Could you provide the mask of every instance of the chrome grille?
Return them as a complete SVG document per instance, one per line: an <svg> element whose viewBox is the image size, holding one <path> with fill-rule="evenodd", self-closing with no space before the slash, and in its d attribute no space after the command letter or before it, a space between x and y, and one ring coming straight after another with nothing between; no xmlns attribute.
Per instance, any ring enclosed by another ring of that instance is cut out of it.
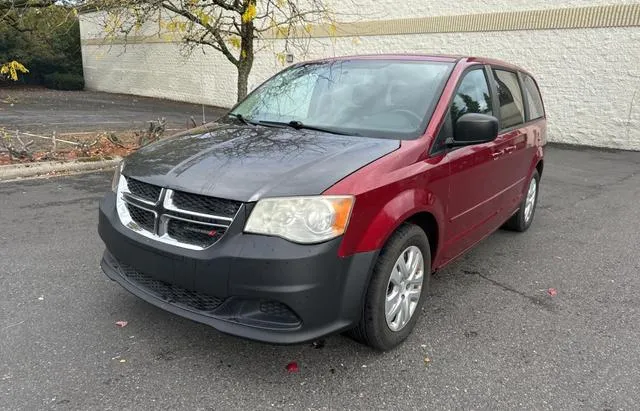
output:
<svg viewBox="0 0 640 411"><path fill-rule="evenodd" d="M180 242L183 242L198 245L204 248L213 244L226 233L226 228L222 227L206 226L202 224L173 219L169 219L167 225L167 234L172 238Z"/></svg>
<svg viewBox="0 0 640 411"><path fill-rule="evenodd" d="M223 200L217 198L176 191L173 196L173 204L180 209L205 214L211 214L231 218L236 214L242 203L233 201Z"/></svg>
<svg viewBox="0 0 640 411"><path fill-rule="evenodd" d="M160 196L162 188L151 184L144 183L134 179L129 178L127 181L128 188L132 195L145 200L153 202L156 202Z"/></svg>
<svg viewBox="0 0 640 411"><path fill-rule="evenodd" d="M132 220L142 228L150 232L153 232L155 227L155 216L154 212L139 207L132 204L126 204L127 210L128 210Z"/></svg>
<svg viewBox="0 0 640 411"><path fill-rule="evenodd" d="M146 237L162 242L190 249L201 250L211 246L221 239L233 221L242 204L236 201L222 199L167 189L127 177L121 176L117 194L117 211L122 224Z"/></svg>

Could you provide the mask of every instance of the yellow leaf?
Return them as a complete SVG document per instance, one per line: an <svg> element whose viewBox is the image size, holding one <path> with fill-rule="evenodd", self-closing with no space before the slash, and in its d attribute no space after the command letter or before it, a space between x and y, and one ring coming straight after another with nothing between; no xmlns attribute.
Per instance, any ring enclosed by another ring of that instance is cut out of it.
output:
<svg viewBox="0 0 640 411"><path fill-rule="evenodd" d="M241 46L241 40L239 37L235 36L229 38L229 42L234 48L239 49Z"/></svg>
<svg viewBox="0 0 640 411"><path fill-rule="evenodd" d="M313 28L311 24L306 24L304 27L305 32L308 34L310 34L312 30L312 28Z"/></svg>
<svg viewBox="0 0 640 411"><path fill-rule="evenodd" d="M247 55L245 50L242 50L241 52L241 56L242 58L246 58Z"/></svg>
<svg viewBox="0 0 640 411"><path fill-rule="evenodd" d="M11 80L16 81L18 80L18 72L24 73L28 73L30 71L20 63L16 61L11 61L0 66L0 74L8 75Z"/></svg>
<svg viewBox="0 0 640 411"><path fill-rule="evenodd" d="M200 9L195 12L195 15L199 18L203 25L208 25L211 19L209 15L202 10Z"/></svg>
<svg viewBox="0 0 640 411"><path fill-rule="evenodd" d="M276 37L279 38L286 38L288 35L288 26L280 26L276 28Z"/></svg>
<svg viewBox="0 0 640 411"><path fill-rule="evenodd" d="M257 13L256 5L254 3L250 3L242 15L242 23L246 23L250 22L256 17Z"/></svg>
<svg viewBox="0 0 640 411"><path fill-rule="evenodd" d="M72 11L74 16L76 17L78 16L78 12L77 9L74 8Z"/></svg>
<svg viewBox="0 0 640 411"><path fill-rule="evenodd" d="M285 65L286 59L286 55L283 53L278 53L276 56L281 65Z"/></svg>
<svg viewBox="0 0 640 411"><path fill-rule="evenodd" d="M284 6L287 2L287 0L277 0L276 5L277 3L278 8L280 8Z"/></svg>

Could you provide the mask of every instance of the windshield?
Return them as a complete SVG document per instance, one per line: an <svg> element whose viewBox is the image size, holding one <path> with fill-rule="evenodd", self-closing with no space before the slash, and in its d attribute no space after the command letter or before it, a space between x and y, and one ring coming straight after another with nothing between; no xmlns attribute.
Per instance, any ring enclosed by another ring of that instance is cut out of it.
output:
<svg viewBox="0 0 640 411"><path fill-rule="evenodd" d="M344 134L403 139L417 138L423 133L454 63L425 61L369 60L340 60L297 65L280 73L266 82L235 107L230 114L249 122L267 125L276 123L293 124L298 128L313 128Z"/></svg>

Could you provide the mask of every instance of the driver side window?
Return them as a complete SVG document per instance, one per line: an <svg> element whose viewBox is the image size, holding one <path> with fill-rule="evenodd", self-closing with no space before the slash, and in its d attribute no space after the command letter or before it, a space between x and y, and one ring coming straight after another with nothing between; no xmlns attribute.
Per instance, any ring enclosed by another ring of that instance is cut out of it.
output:
<svg viewBox="0 0 640 411"><path fill-rule="evenodd" d="M466 73L460 82L453 98L449 112L441 128L434 147L434 152L439 152L444 148L444 144L447 138L453 137L454 129L454 125L458 118L467 113L478 113L492 115L492 102L487 79L483 68L478 68Z"/></svg>
<svg viewBox="0 0 640 411"><path fill-rule="evenodd" d="M483 69L477 69L467 73L461 82L457 90L451 106L451 117L454 124L460 116L469 113L492 114L491 99L487 80Z"/></svg>

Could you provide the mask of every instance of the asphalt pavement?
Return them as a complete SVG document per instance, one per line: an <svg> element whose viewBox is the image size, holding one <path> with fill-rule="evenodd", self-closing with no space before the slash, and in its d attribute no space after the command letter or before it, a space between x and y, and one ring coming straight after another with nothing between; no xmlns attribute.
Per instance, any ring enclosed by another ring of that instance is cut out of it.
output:
<svg viewBox="0 0 640 411"><path fill-rule="evenodd" d="M192 117L199 126L204 117L205 121L212 121L224 114L226 110L221 108L154 98L92 91L62 91L37 88L17 88L0 89L0 126L8 130L18 130L22 132L50 135L54 131L59 135L70 133L113 131L132 131L145 130L150 122L162 118L166 119L168 129L177 130L193 127Z"/></svg>
<svg viewBox="0 0 640 411"><path fill-rule="evenodd" d="M539 205L532 228L525 234L498 231L465 256L435 275L429 298L413 335L398 349L381 355L340 335L328 338L322 345L272 346L235 338L154 308L107 279L98 266L103 246L97 234L97 202L110 187L111 174L97 173L0 184L0 409L192 409L428 409L584 409L607 410L640 409L640 153L549 148L543 177ZM295 360L300 371L289 374L284 367ZM119 320L129 321L123 329L114 324Z"/></svg>

